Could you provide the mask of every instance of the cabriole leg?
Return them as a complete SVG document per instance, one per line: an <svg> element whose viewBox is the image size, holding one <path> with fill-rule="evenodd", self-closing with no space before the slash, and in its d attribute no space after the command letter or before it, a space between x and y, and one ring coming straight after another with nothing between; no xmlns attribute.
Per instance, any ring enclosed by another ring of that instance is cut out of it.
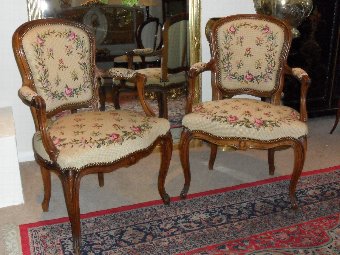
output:
<svg viewBox="0 0 340 255"><path fill-rule="evenodd" d="M189 147L192 136L191 132L188 129L184 128L181 135L180 144L180 159L184 175L185 181L184 186L180 194L181 199L185 199L187 195L190 186L191 178L190 168L189 155Z"/></svg>

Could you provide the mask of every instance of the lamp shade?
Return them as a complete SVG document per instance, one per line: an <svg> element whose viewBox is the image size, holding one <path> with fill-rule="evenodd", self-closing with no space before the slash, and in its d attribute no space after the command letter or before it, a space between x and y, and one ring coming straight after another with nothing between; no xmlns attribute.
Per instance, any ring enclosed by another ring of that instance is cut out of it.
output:
<svg viewBox="0 0 340 255"><path fill-rule="evenodd" d="M159 1L157 0L139 0L138 3L139 5L144 6L155 6L159 5Z"/></svg>

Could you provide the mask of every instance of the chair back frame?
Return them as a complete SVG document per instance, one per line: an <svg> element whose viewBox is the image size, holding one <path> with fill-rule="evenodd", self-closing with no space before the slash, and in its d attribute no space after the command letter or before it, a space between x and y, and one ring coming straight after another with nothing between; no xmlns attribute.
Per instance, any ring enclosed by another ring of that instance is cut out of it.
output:
<svg viewBox="0 0 340 255"><path fill-rule="evenodd" d="M146 20L137 28L135 36L136 36L137 48L142 49L147 47L143 44L142 37L143 31L147 25L148 26L151 23L155 23L155 30L150 32L154 32L153 45L152 49L154 50L158 50L161 49L163 43L162 41L162 31L161 33L162 28L158 18L154 17L151 17ZM161 38L158 38L159 35Z"/></svg>

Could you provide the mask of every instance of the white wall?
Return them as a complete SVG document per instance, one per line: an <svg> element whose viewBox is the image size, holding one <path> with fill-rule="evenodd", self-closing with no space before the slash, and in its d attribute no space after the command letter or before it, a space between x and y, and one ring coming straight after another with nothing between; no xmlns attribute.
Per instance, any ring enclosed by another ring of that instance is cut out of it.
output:
<svg viewBox="0 0 340 255"><path fill-rule="evenodd" d="M205 36L205 25L210 18L215 17L221 17L228 16L234 14L240 14L255 13L254 4L252 0L202 0L201 3L202 10L201 11L201 34L202 56L202 62L208 62L210 58L210 54L209 47L207 40ZM202 101L211 100L211 94L212 96L210 77L211 77L209 72L204 72L202 78Z"/></svg>
<svg viewBox="0 0 340 255"><path fill-rule="evenodd" d="M20 0L10 1L1 0L0 2L2 6L2 12L0 16L0 65L0 107L12 106L16 130L17 145L19 158L22 161L27 159L32 160L33 156L31 141L34 130L34 124L28 107L21 102L17 94L18 89L21 87L21 78L13 55L12 46L12 35L17 27L28 20L26 0Z"/></svg>

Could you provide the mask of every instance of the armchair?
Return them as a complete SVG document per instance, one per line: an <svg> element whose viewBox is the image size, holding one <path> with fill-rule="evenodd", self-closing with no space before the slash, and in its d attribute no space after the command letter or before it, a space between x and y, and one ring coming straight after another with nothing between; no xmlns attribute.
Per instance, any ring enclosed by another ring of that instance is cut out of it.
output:
<svg viewBox="0 0 340 255"><path fill-rule="evenodd" d="M144 89L145 77L131 70L123 69L111 70L111 77L117 79L125 79L135 84L146 116L131 111L117 110L103 112L98 110L98 80L108 74L96 68L95 63L95 43L93 35L85 25L61 19L43 19L26 22L17 29L13 36L13 50L22 78L22 86L19 90L19 97L30 107L36 129L33 139L33 148L36 161L40 165L44 188L44 198L42 204L43 211L48 211L51 194L51 172L56 173L61 180L68 214L71 224L74 250L76 254L80 254L81 242L79 190L81 178L86 175L97 173L100 187L104 185L104 174L122 167L127 167L150 154L156 146L160 145L161 159L158 181L158 191L165 204L169 203L169 197L165 191L164 184L172 153L172 141L169 121L154 116L144 99Z"/></svg>
<svg viewBox="0 0 340 255"><path fill-rule="evenodd" d="M188 34L187 32L188 26L188 14L183 13L178 15L173 16L167 19L163 28L163 45L160 51L161 57L161 67L157 68L147 68L135 70L140 74L145 75L147 79L145 86L145 91L155 93L158 102L159 110L159 117L168 118L168 103L167 103L169 91L178 88L182 88L186 91L187 84L188 58L187 54L188 50L187 38ZM129 64L128 66L132 67L133 57L143 55L144 57L153 56L158 53L153 51L147 52L141 52L135 51L128 54ZM125 84L121 84L123 89L134 90L135 88L134 84L127 82ZM119 93L116 89L115 100L115 105L119 105Z"/></svg>
<svg viewBox="0 0 340 255"><path fill-rule="evenodd" d="M186 114L182 122L184 128L180 139L180 156L185 178L185 182L181 195L182 199L186 197L189 189L191 178L189 156L189 143L194 138L204 140L211 144L211 150L209 162L209 170L213 168L219 146L229 146L237 150L256 149L268 150L269 174L273 175L275 170L274 161L274 154L277 150L293 148L294 154L294 164L289 189L289 196L293 208L297 208L295 193L297 183L303 168L307 147L307 125L306 96L310 81L308 74L300 68L290 68L286 62L292 38L290 27L284 22L272 17L255 14L248 15L236 15L223 18L215 22L208 34L212 59L207 63L198 63L193 65L189 72L189 87ZM284 75L292 75L301 82L300 113L286 106L282 106L280 100L284 84ZM204 71L210 71L212 76L212 101L206 102L193 106L194 84L196 77ZM258 97L263 100L247 98L235 98L234 96L244 94Z"/></svg>

